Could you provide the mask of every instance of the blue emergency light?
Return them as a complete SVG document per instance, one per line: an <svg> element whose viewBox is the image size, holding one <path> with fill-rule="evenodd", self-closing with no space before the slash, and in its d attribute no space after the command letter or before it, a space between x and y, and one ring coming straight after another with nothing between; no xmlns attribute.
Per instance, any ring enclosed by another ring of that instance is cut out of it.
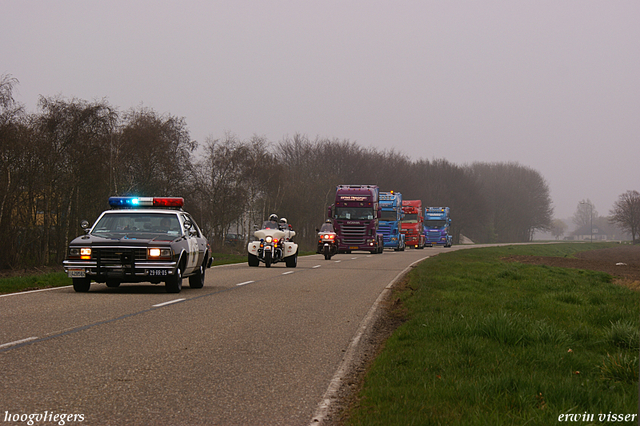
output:
<svg viewBox="0 0 640 426"><path fill-rule="evenodd" d="M155 208L168 207L181 208L184 204L184 199L181 197L121 197L115 196L109 198L109 205L113 208L142 208L157 207Z"/></svg>

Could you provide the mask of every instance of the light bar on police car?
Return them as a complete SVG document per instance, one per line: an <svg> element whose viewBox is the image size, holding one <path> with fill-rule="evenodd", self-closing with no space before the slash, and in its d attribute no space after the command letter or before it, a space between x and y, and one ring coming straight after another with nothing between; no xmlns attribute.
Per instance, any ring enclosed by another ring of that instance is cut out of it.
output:
<svg viewBox="0 0 640 426"><path fill-rule="evenodd" d="M184 204L184 199L181 197L109 197L109 205L113 208L125 208L164 207L176 207L181 208Z"/></svg>

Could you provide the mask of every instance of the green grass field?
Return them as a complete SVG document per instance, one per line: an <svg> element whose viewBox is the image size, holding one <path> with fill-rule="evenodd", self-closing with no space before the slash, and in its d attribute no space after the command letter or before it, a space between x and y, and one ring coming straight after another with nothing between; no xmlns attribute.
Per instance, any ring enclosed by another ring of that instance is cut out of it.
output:
<svg viewBox="0 0 640 426"><path fill-rule="evenodd" d="M576 252L605 246L601 244L553 244L465 250L442 254L427 260L412 271L407 285L394 296L401 299L403 315L407 320L392 336L366 376L363 388L348 416L347 425L557 425L560 414L594 415L594 422L580 420L580 424L598 424L598 414L632 414L638 412L638 366L640 307L638 294L626 288L613 284L611 276L598 272L503 262L499 258L512 255L570 256Z"/></svg>

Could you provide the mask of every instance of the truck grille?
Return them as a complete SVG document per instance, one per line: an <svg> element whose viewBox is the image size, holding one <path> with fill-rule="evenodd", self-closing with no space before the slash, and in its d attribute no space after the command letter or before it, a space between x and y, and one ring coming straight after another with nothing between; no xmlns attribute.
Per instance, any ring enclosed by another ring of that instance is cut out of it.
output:
<svg viewBox="0 0 640 426"><path fill-rule="evenodd" d="M384 240L385 243L390 241L392 229L392 225L380 225L378 229L379 233L383 234Z"/></svg>
<svg viewBox="0 0 640 426"><path fill-rule="evenodd" d="M351 245L361 245L365 244L366 230L366 225L361 224L359 225L345 225L347 224L341 226L342 236L342 240L344 244Z"/></svg>

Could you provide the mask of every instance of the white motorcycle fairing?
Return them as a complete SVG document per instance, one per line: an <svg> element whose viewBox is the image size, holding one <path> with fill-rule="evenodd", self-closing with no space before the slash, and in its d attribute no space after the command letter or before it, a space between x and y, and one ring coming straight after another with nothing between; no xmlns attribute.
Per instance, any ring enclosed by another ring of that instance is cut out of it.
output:
<svg viewBox="0 0 640 426"><path fill-rule="evenodd" d="M283 248L283 258L295 255L298 249L298 245L295 242L287 241L295 236L295 231L289 231L291 230L284 231L276 229L262 229L254 232L254 235L257 240L248 243L248 253L258 257L261 241L266 241L268 237L278 240L278 244Z"/></svg>

